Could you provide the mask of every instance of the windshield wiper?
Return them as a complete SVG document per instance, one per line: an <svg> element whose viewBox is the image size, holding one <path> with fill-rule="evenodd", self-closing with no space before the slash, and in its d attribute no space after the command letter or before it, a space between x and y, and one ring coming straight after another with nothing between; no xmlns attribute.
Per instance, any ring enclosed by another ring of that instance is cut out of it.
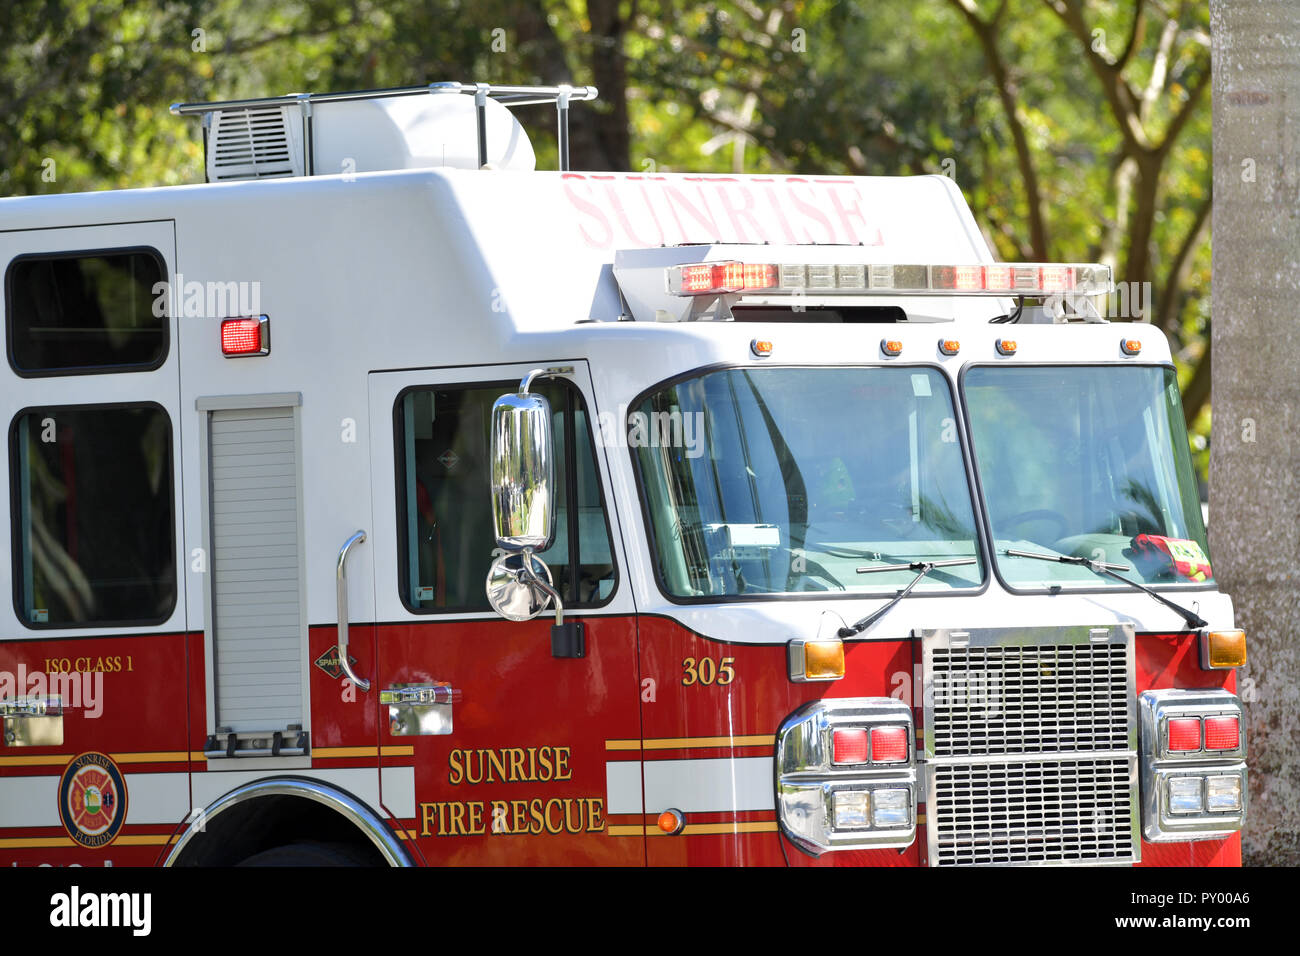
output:
<svg viewBox="0 0 1300 956"><path fill-rule="evenodd" d="M907 596L922 579L937 567L968 565L977 563L977 559L973 557L957 559L934 561L922 561L900 564L882 565L857 568L857 573L868 573L888 571L914 570L918 572L911 582L894 597L889 603L853 625L840 628L837 634L842 638L852 637L864 631L887 613L900 601Z"/></svg>
<svg viewBox="0 0 1300 956"><path fill-rule="evenodd" d="M1004 553L1010 556L1024 557L1052 561L1085 567L1098 574L1112 578L1143 592L1175 611L1182 617L1190 628L1197 629L1208 626L1208 622L1193 612L1164 597L1148 587L1124 577L1116 572L1132 570L1129 566L1102 562L1076 556L1046 554L1007 548Z"/></svg>

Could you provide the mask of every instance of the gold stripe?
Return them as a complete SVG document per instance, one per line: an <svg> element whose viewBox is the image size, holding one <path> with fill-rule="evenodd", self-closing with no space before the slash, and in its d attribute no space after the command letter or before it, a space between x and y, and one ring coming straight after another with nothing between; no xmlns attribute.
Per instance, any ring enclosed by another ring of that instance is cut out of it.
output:
<svg viewBox="0 0 1300 956"><path fill-rule="evenodd" d="M122 845L126 846L141 845L164 845L170 843L171 839L170 835L123 835L116 838L111 845Z"/></svg>
<svg viewBox="0 0 1300 956"><path fill-rule="evenodd" d="M61 847L74 847L78 845L70 837L59 837L15 838L0 839L0 848L10 848L15 849Z"/></svg>
<svg viewBox="0 0 1300 956"><path fill-rule="evenodd" d="M622 751L680 749L699 747L734 747L771 746L775 744L775 735L743 735L737 736L658 738L641 740L606 740L605 745L607 751Z"/></svg>
<svg viewBox="0 0 1300 956"><path fill-rule="evenodd" d="M68 754L30 755L6 757L0 757L0 767L15 766L41 766L50 765L61 766L67 764L76 755Z"/></svg>
<svg viewBox="0 0 1300 956"><path fill-rule="evenodd" d="M645 827L638 825L608 825L606 829L607 835L612 836L645 836Z"/></svg>
<svg viewBox="0 0 1300 956"><path fill-rule="evenodd" d="M397 757L414 755L414 745L388 745L380 748L372 747L350 747L312 748L311 757L328 758L348 758L386 756Z"/></svg>
<svg viewBox="0 0 1300 956"><path fill-rule="evenodd" d="M0 848L15 849L80 847L72 838L66 837L40 837L8 838L0 839ZM120 835L106 849L116 846L137 846L164 845L175 840L169 835L151 834L141 835Z"/></svg>
<svg viewBox="0 0 1300 956"><path fill-rule="evenodd" d="M202 752L175 751L177 752L111 753L107 755L115 762L121 764L201 761L206 759ZM0 757L0 767L19 766L63 766L74 758L76 754L44 754Z"/></svg>
<svg viewBox="0 0 1300 956"><path fill-rule="evenodd" d="M743 822L700 824L688 824L680 836L775 832L779 829L776 821L747 821ZM607 834L611 836L665 836L669 835L655 826L619 825L608 825Z"/></svg>
<svg viewBox="0 0 1300 956"><path fill-rule="evenodd" d="M188 762L192 753L185 751L179 752L155 752L133 753L110 753L108 756L117 763L149 763L172 762Z"/></svg>
<svg viewBox="0 0 1300 956"><path fill-rule="evenodd" d="M750 821L743 822L704 824L687 824L681 835L685 836L742 833L776 832L778 828L777 821ZM647 827L647 835L652 836L656 835L665 836L669 835L655 827Z"/></svg>

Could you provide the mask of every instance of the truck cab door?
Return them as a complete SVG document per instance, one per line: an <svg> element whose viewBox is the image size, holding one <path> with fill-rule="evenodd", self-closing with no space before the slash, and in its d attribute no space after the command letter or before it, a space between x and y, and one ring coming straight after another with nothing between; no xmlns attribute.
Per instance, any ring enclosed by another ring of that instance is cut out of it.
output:
<svg viewBox="0 0 1300 956"><path fill-rule="evenodd" d="M554 363L533 364L377 373L370 375L370 429L374 484L371 549L375 577L377 669L372 695L379 712L381 774L385 800L413 774L413 812L398 815L430 864L643 864L639 764L622 762L618 742L639 739L639 694L635 615L629 587L620 578L625 563L588 369L579 361L573 374L534 385L551 403L557 479L557 542L542 555L565 602L565 619L584 623L583 657L552 656L553 608L526 622L509 622L492 611L486 596L486 576L496 553L489 483L489 422L494 400L516 389L529 370Z"/></svg>

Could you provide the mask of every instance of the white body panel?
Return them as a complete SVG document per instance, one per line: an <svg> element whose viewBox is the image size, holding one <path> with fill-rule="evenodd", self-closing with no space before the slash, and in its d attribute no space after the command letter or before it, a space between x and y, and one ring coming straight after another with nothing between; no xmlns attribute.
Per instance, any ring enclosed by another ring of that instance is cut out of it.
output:
<svg viewBox="0 0 1300 956"><path fill-rule="evenodd" d="M218 396L300 392L307 623L336 622L334 579L339 546L360 527L373 536L348 559L352 621L417 621L397 597L392 422L392 399L403 384L479 380L490 366L506 381L538 365L570 364L595 416L616 414L656 382L710 365L924 363L942 368L955 388L963 364L978 362L1171 363L1168 342L1146 325L989 326L1003 300L938 296L885 300L928 322L881 325L617 321L627 311L612 274L615 254L680 243L781 244L780 255L797 261L988 262L993 260L955 186L946 177L827 179L412 170L382 173L0 200L0 262L18 253L148 243L160 249L177 276L171 348L159 373L19 379L6 367L5 417L28 405L151 399L164 405L173 419L183 518L177 527L180 556L204 541L200 474L198 401ZM682 606L665 599L656 585L631 457L624 447L606 447L600 461L620 580L611 610L662 614L724 641L782 643L858 619L884 602L871 598ZM917 628L1131 623L1141 631L1181 629L1179 616L1140 593L1011 595L991 576L985 592L957 597L917 597L899 605L868 637L897 638ZM187 298L189 283L257 283L257 311L271 316L271 355L230 361L219 351L219 319ZM185 589L165 630L204 629L203 580L182 561ZM1214 627L1231 626L1231 603L1215 590L1199 590L1183 596ZM1014 358L997 356L993 340L1010 332L1020 345ZM899 359L882 358L881 330L904 344ZM961 354L945 358L936 347L939 336L961 338ZM758 360L749 349L754 338L773 342L772 357ZM1140 357L1121 357L1122 337L1142 339ZM0 579L11 580L9 548L0 548ZM6 639L30 636L16 622L0 631ZM107 244L94 237L108 223L117 223ZM770 248L761 260L781 261Z"/></svg>

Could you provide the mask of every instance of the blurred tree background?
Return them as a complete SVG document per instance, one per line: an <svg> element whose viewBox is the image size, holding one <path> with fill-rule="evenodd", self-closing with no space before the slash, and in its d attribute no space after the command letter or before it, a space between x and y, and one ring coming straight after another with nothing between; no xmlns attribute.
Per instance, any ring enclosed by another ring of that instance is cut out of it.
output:
<svg viewBox="0 0 1300 956"><path fill-rule="evenodd" d="M594 84L602 99L573 110L573 168L675 171L951 175L962 188L999 257L1007 260L1107 261L1124 288L1125 316L1156 324L1172 337L1198 471L1206 475L1210 418L1210 64L1208 7L1196 0L894 0L676 3L665 0L323 0L297 3L284 0L2 0L0 15L0 196L202 182L203 160L198 123L169 115L170 102L455 80ZM554 166L553 111L520 114L533 135L540 163Z"/></svg>

